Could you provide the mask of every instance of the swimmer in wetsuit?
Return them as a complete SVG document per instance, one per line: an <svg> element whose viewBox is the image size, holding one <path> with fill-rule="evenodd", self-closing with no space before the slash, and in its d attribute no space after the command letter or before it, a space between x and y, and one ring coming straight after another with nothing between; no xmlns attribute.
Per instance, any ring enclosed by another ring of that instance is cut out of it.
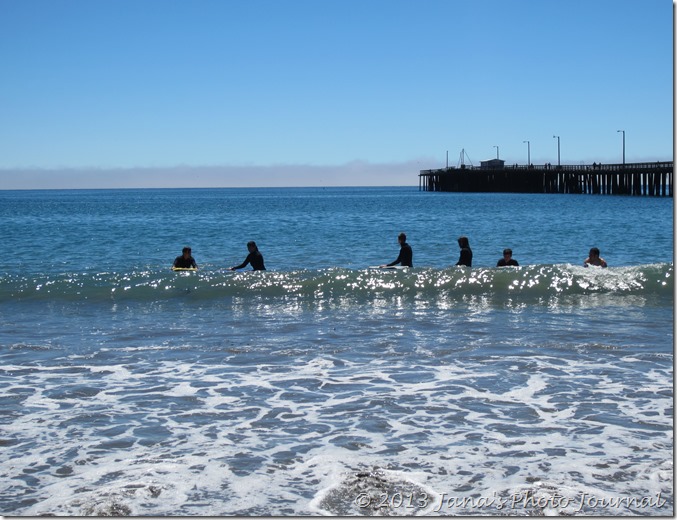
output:
<svg viewBox="0 0 677 520"><path fill-rule="evenodd" d="M194 258L192 256L192 251L190 247L184 247L182 250L182 255L178 256L174 261L173 266L175 268L193 268L197 269L197 265Z"/></svg>
<svg viewBox="0 0 677 520"><path fill-rule="evenodd" d="M250 263L254 271L261 270L266 270L263 257L254 241L247 242L247 247L249 254L246 258L243 263L238 266L230 267L230 270L234 270L243 268Z"/></svg>
<svg viewBox="0 0 677 520"><path fill-rule="evenodd" d="M412 249L408 243L407 245L406 238L407 238L405 233L400 233L398 236L398 241L401 247L400 252L396 260L388 264L382 265L378 267L389 267L394 266L399 264L403 266L409 267L413 267L413 253Z"/></svg>
<svg viewBox="0 0 677 520"><path fill-rule="evenodd" d="M466 236L462 236L458 238L459 248L461 248L459 260L455 265L460 265L470 267L472 266L472 260L473 254L470 248L468 239Z"/></svg>
<svg viewBox="0 0 677 520"><path fill-rule="evenodd" d="M519 266L518 262L512 258L512 249L506 248L503 252L503 258L499 259L497 263L497 267L510 266Z"/></svg>

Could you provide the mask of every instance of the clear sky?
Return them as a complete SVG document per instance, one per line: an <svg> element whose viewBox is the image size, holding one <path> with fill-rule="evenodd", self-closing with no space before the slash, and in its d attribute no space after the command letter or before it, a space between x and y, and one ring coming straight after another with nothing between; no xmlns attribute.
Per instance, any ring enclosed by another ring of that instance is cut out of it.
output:
<svg viewBox="0 0 677 520"><path fill-rule="evenodd" d="M665 0L0 0L0 187L131 187L139 185L418 185L418 169L442 167L457 164L462 148L473 164L498 156L509 164L526 164L529 140L532 163L557 162L557 134L563 164L622 162L622 128L626 133L626 162L673 160L673 1Z"/></svg>

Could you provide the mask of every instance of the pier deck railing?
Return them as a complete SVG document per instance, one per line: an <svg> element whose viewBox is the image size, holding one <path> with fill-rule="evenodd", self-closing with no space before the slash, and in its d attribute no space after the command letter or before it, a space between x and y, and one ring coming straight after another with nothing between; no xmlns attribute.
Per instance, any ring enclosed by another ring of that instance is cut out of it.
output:
<svg viewBox="0 0 677 520"><path fill-rule="evenodd" d="M616 164L568 165L554 166L549 164L541 165L507 165L502 168L493 168L466 166L426 170L421 170L419 174L419 189L425 191L458 192L498 192L592 194L654 196L673 197L674 165L672 161Z"/></svg>

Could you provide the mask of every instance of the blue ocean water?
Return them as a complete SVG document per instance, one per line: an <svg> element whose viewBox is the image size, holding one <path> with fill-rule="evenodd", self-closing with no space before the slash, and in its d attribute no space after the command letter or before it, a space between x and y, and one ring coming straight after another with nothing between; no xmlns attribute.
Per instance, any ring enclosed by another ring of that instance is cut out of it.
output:
<svg viewBox="0 0 677 520"><path fill-rule="evenodd" d="M0 191L1 238L10 258L0 269L0 499L3 515L408 515L531 515L536 514L673 515L673 199L607 196L425 193L413 188ZM392 271L368 268L397 258L397 233L406 232L414 253L414 269ZM256 240L269 271L228 271L246 257L246 241ZM195 273L173 273L168 267L187 244L201 269ZM456 267L459 234L468 236L474 253L473 268ZM599 247L610 268L586 268L581 264L592 246ZM504 247L512 247L520 268L495 268Z"/></svg>

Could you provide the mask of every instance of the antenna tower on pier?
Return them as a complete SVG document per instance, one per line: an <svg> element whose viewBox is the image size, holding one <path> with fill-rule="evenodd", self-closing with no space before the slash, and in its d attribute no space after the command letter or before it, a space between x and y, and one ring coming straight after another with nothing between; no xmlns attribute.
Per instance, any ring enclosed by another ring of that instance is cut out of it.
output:
<svg viewBox="0 0 677 520"><path fill-rule="evenodd" d="M459 162L456 167L460 166L461 168L465 168L465 164L464 159L467 158L470 163L470 165L474 167L474 165L465 151L463 148L460 154Z"/></svg>

